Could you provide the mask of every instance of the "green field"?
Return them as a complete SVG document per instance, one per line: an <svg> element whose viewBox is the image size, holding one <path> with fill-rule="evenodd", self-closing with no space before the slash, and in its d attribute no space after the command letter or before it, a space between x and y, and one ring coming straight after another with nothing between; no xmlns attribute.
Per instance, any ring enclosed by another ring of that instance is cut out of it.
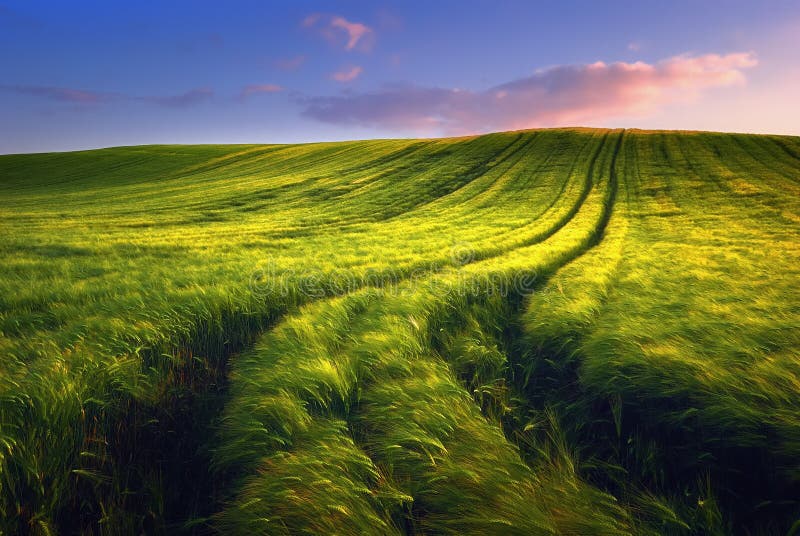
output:
<svg viewBox="0 0 800 536"><path fill-rule="evenodd" d="M0 534L571 534L800 534L800 138L710 133L583 129L553 129L434 140L384 140L294 145L141 146L68 153L0 156Z"/></svg>

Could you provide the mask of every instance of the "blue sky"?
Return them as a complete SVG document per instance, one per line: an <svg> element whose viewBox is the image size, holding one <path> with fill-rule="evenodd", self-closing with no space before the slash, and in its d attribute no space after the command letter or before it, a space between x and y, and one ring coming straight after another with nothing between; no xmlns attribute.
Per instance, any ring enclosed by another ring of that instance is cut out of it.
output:
<svg viewBox="0 0 800 536"><path fill-rule="evenodd" d="M573 125L742 131L800 134L800 59L800 1L635 2L491 1L361 2L151 1L129 2L99 1L49 2L0 0L0 153L61 150L150 143L232 143L289 142L384 137L455 135L507 129Z"/></svg>

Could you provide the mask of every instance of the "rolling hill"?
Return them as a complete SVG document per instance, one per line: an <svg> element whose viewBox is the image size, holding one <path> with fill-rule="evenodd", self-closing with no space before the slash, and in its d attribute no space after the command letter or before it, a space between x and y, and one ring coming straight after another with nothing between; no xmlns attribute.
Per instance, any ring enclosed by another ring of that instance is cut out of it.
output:
<svg viewBox="0 0 800 536"><path fill-rule="evenodd" d="M800 528L800 138L712 133L554 128L460 138L277 145L123 147L71 153L0 155L0 534L227 533L231 534L785 534Z"/></svg>

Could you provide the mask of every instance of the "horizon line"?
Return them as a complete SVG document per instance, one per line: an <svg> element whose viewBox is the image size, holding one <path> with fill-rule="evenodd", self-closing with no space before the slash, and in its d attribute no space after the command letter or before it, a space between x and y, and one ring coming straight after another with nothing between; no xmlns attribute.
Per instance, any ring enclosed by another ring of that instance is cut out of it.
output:
<svg viewBox="0 0 800 536"><path fill-rule="evenodd" d="M373 138L329 139L313 140L298 142L243 142L235 143L215 142L193 143L140 143L116 145L107 145L65 150L42 151L4 152L0 151L0 157L7 156L39 155L75 153L128 148L164 147L241 146L311 145L331 143L353 143L375 141L406 140L435 140L475 138L495 134L531 132L553 130L619 130L643 133L727 134L734 135L772 136L795 138L800 137L800 133L794 134L786 134L758 131L733 131L686 129L650 129L635 127L592 127L575 125L573 126L541 127L483 132L456 136L377 136Z"/></svg>

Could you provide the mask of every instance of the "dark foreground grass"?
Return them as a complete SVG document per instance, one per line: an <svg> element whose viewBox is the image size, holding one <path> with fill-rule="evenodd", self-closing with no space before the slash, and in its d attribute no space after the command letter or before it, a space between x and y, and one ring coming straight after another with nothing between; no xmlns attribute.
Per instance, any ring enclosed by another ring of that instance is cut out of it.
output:
<svg viewBox="0 0 800 536"><path fill-rule="evenodd" d="M495 134L473 138L263 146L141 147L59 154L0 157L0 268L0 533L285 533L394 534L786 534L800 518L799 306L800 142L795 138L711 134L569 129Z"/></svg>

